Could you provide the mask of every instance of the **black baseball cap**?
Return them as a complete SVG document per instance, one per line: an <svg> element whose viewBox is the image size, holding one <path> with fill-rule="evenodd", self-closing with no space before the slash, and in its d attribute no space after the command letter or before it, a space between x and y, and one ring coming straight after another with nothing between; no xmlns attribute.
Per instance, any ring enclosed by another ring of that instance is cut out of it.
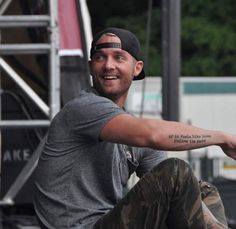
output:
<svg viewBox="0 0 236 229"><path fill-rule="evenodd" d="M95 35L92 42L90 52L90 59L96 52L96 51L102 48L119 48L126 51L131 55L137 60L140 60L140 44L136 36L131 32L125 29L118 28L112 27L108 27ZM102 35L107 33L111 33L116 35L121 41L121 43L106 43L96 44L99 39ZM142 70L138 76L134 77L134 80L140 80L145 78L145 73L143 68Z"/></svg>

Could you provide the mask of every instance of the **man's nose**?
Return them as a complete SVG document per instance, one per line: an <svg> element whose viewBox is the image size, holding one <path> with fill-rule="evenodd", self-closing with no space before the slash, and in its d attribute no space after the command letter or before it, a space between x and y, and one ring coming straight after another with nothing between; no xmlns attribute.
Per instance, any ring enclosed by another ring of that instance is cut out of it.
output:
<svg viewBox="0 0 236 229"><path fill-rule="evenodd" d="M106 69L114 69L115 67L115 62L113 58L111 57L107 57L105 63L104 64Z"/></svg>

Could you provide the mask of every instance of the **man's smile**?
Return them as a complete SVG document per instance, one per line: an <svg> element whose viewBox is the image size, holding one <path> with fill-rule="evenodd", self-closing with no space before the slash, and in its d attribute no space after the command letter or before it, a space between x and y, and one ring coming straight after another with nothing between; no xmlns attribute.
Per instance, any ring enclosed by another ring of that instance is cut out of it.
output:
<svg viewBox="0 0 236 229"><path fill-rule="evenodd" d="M103 79L108 80L114 80L119 78L115 75L106 75L102 77Z"/></svg>

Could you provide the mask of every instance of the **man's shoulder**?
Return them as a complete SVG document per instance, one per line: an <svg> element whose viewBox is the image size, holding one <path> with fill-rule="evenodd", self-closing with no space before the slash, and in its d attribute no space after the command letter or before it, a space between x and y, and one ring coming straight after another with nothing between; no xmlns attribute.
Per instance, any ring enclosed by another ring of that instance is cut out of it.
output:
<svg viewBox="0 0 236 229"><path fill-rule="evenodd" d="M89 100L90 102L98 100L105 101L113 102L111 100L102 96L93 88L87 88L89 89L81 90L81 91L78 97L76 99L75 97L75 102L77 102L81 100L85 101Z"/></svg>
<svg viewBox="0 0 236 229"><path fill-rule="evenodd" d="M83 111L87 110L91 110L95 111L107 108L117 109L118 107L113 101L107 98L100 95L92 88L93 89L82 90L79 95L79 96L71 100L65 105L64 109L73 111L73 110L77 111L79 110Z"/></svg>
<svg viewBox="0 0 236 229"><path fill-rule="evenodd" d="M95 101L107 99L101 96L92 89L84 89L82 90L81 90L78 96L74 98L67 102L66 106L71 106L77 104L91 103Z"/></svg>

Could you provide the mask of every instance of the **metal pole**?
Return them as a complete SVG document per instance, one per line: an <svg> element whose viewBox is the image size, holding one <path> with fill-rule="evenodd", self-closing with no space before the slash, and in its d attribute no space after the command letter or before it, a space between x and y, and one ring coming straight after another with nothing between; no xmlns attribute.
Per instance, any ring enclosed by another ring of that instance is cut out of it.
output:
<svg viewBox="0 0 236 229"><path fill-rule="evenodd" d="M2 194L1 192L2 188L1 187L2 183L1 178L2 172L1 174L2 170L1 166L2 164L2 139L1 128L0 130L0 199L2 198ZM0 122L2 119L2 77L1 79L2 75L2 71L0 67ZM2 209L0 205L0 229L2 229L2 224L3 220L2 213ZM0 31L0 45L1 43L1 29Z"/></svg>
<svg viewBox="0 0 236 229"><path fill-rule="evenodd" d="M57 0L50 0L50 4L49 8L50 12L50 32L51 30L50 38L51 42L50 63L50 109L51 107L50 114L50 118L52 119L60 109L60 76L59 55L59 42L58 21L58 5Z"/></svg>
<svg viewBox="0 0 236 229"><path fill-rule="evenodd" d="M145 66L148 66L149 58L148 59L149 55L150 38L151 28L152 6L153 1L151 0L149 0L148 5L148 17L147 22L146 35L145 52L144 62ZM145 95L146 85L146 78L144 78L142 84L142 93L141 102L140 117L142 117L144 112Z"/></svg>
<svg viewBox="0 0 236 229"><path fill-rule="evenodd" d="M27 128L25 129L32 128L45 128L49 127L50 123L50 121L48 120L0 120L0 130L2 129L6 129L15 128L13 129L22 128Z"/></svg>
<svg viewBox="0 0 236 229"><path fill-rule="evenodd" d="M1 3L0 10L0 15L4 14L4 13L7 9L10 4L11 4L12 0L8 0L4 1L2 4L1 1L0 2Z"/></svg>
<svg viewBox="0 0 236 229"><path fill-rule="evenodd" d="M0 27L2 28L7 27L5 28L18 27L46 27L48 24L50 20L50 17L47 15L5 15L1 16L0 14Z"/></svg>
<svg viewBox="0 0 236 229"><path fill-rule="evenodd" d="M31 156L30 160L28 161L15 180L3 198L0 202L0 206L3 205L10 205L14 204L14 199L15 197L19 192L23 186L32 174L35 169L37 165L39 156L42 151L44 145L47 138L47 132L44 137L39 143L37 147Z"/></svg>
<svg viewBox="0 0 236 229"><path fill-rule="evenodd" d="M179 119L179 87L180 65L180 10L181 0L162 0L162 17L161 15L162 23L162 84L162 94L163 102L162 100L163 110L163 119L167 120L178 121Z"/></svg>
<svg viewBox="0 0 236 229"><path fill-rule="evenodd" d="M48 107L40 97L28 86L25 82L5 61L0 57L0 65L8 74L19 86L19 87L23 89L23 90L32 100L44 113L44 114L48 116L49 114L49 109Z"/></svg>

